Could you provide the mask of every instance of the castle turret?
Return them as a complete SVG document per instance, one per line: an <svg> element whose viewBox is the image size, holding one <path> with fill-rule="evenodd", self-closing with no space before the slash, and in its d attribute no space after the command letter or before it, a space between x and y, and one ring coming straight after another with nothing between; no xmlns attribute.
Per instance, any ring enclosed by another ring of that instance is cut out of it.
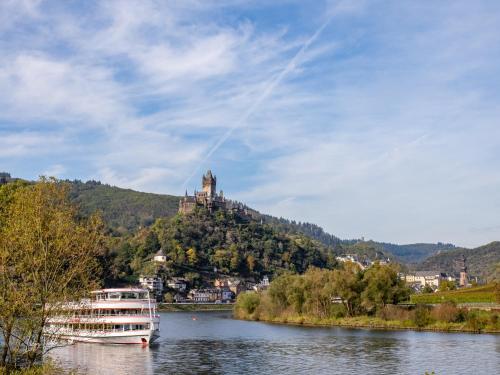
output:
<svg viewBox="0 0 500 375"><path fill-rule="evenodd" d="M4 172L0 172L0 185L3 184L7 183L11 181L11 175L8 173Z"/></svg>
<svg viewBox="0 0 500 375"><path fill-rule="evenodd" d="M208 197L215 197L216 195L216 177L212 175L211 170L208 170L206 174L202 177L202 182L203 192L205 192L206 193Z"/></svg>

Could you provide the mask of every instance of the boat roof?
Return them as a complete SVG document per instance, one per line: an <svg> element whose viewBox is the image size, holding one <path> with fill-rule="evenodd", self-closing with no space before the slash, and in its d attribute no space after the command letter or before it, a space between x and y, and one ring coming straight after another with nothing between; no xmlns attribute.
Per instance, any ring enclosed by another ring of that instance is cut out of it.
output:
<svg viewBox="0 0 500 375"><path fill-rule="evenodd" d="M114 292L148 292L148 290L147 289L139 288L107 288L109 289L104 289L92 291L93 294L101 293Z"/></svg>

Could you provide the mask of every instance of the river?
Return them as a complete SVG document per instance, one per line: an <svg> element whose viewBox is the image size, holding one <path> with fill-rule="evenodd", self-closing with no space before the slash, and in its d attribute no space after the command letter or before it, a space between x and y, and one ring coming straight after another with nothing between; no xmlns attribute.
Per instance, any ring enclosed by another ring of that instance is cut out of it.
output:
<svg viewBox="0 0 500 375"><path fill-rule="evenodd" d="M136 375L149 374L321 374L423 374L427 371L437 374L500 374L500 335L415 332L409 331L383 331L337 328L316 328L292 326L233 320L229 312L210 312L188 313L161 313L161 336L155 346L143 348L138 346L113 346L90 344L76 344L53 350L50 355L65 368L75 369L84 374Z"/></svg>

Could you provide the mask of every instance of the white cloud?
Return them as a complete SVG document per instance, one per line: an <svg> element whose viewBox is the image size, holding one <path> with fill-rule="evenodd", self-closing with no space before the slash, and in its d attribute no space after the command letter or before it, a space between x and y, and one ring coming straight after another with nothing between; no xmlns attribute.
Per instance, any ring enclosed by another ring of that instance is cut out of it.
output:
<svg viewBox="0 0 500 375"><path fill-rule="evenodd" d="M486 2L423 3L336 1L306 6L300 2L205 2L111 1L81 4L46 2L19 2L0 1L0 108L0 159L23 162L34 155L46 156L46 171L78 173L63 156L86 165L84 178L98 178L105 182L146 191L181 193L180 184L220 138L247 112L313 33L329 17L335 17L329 26L259 106L207 163L233 167L231 180L250 182L250 188L233 182L233 196L270 213L319 223L340 237L368 237L390 241L453 241L472 246L499 235L495 215L500 205L498 172L500 138L498 80L500 34L496 31L500 16L498 7ZM267 7L283 6L283 17L268 23ZM295 8L309 12L297 18L287 16L286 11ZM483 232L472 228L494 228Z"/></svg>

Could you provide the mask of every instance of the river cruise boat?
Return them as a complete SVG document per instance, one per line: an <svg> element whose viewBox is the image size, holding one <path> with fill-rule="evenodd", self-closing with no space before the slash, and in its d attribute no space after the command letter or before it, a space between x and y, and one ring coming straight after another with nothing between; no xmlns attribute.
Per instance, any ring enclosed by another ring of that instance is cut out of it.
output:
<svg viewBox="0 0 500 375"><path fill-rule="evenodd" d="M112 344L138 344L147 345L155 341L159 336L159 327L160 319L156 309L156 301L150 297L150 293L147 289L129 288L121 288L117 289L107 289L92 291L92 299L84 299L79 302L65 303L60 309L61 313L49 318L45 334L51 340L65 340L71 342L78 342Z"/></svg>

